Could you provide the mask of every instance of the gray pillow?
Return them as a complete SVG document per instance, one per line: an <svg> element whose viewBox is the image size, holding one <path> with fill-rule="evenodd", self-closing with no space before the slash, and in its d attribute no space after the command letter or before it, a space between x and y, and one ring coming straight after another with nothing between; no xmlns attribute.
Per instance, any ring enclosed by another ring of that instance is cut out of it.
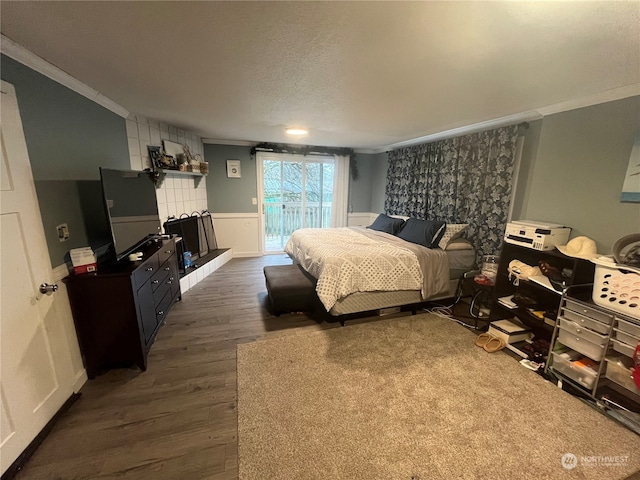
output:
<svg viewBox="0 0 640 480"><path fill-rule="evenodd" d="M429 248L433 248L437 246L444 233L446 225L445 221L420 220L413 218L409 218L404 224L397 236L402 239L409 242L418 244Z"/></svg>
<svg viewBox="0 0 640 480"><path fill-rule="evenodd" d="M396 235L400 230L405 222L403 219L394 218L390 217L385 214L380 214L373 223L373 224L366 228Z"/></svg>

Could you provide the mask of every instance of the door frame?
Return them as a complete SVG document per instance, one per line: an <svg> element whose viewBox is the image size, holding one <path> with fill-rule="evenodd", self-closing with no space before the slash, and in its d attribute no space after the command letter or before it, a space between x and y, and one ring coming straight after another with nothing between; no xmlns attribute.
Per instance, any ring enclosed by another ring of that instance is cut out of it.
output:
<svg viewBox="0 0 640 480"><path fill-rule="evenodd" d="M256 151L257 187L258 210L259 246L259 252L262 256L283 253L280 251L266 252L265 212L264 191L264 160L274 158L284 161L308 163L308 162L321 163L336 163L332 155L308 155L284 153L264 152ZM305 178L305 170L303 167L303 178Z"/></svg>
<svg viewBox="0 0 640 480"><path fill-rule="evenodd" d="M43 225L18 101L14 86L7 82L1 81L2 129L7 164L11 181L2 191L4 216L5 201L9 200L8 213L21 215L20 224L29 229L28 261L24 271L30 278L29 293L34 306L38 312L37 324L33 331L42 332L43 352L39 361L47 361L51 371L49 390L42 392L35 407L29 411L29 418L25 420L24 411L14 405L22 405L21 398L15 399L15 392L22 396L22 390L28 390L36 379L22 376L18 389L14 390L10 398L5 390L7 377L11 376L12 370L5 370L0 394L5 417L2 422L11 429L0 445L2 460L2 474L15 470L33 453L31 449L61 410L76 396L74 392L86 381L86 372L83 368L64 285L52 297L39 292L38 283L53 283L69 273L65 263L55 269L51 268ZM26 364L31 357L24 354L21 361ZM20 201L20 206L12 210L12 202ZM15 245L8 243L3 248L12 249Z"/></svg>

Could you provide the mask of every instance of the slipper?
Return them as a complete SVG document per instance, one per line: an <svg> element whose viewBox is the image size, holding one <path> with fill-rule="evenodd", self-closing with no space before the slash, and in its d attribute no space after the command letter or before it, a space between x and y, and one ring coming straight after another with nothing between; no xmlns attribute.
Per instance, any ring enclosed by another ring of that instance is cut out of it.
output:
<svg viewBox="0 0 640 480"><path fill-rule="evenodd" d="M480 347L484 347L491 339L495 339L496 337L488 333L481 333L477 338L475 342L476 345Z"/></svg>
<svg viewBox="0 0 640 480"><path fill-rule="evenodd" d="M487 352L492 353L501 350L506 347L506 343L502 339L495 337L486 342L486 343L483 347Z"/></svg>

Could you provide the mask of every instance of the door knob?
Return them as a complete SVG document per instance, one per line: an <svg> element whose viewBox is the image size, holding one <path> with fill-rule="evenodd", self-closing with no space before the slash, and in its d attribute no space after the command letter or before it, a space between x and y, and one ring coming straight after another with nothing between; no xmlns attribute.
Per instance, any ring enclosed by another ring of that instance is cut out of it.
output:
<svg viewBox="0 0 640 480"><path fill-rule="evenodd" d="M57 291L58 289L58 285L56 284L52 284L42 283L39 288L40 293L49 295Z"/></svg>

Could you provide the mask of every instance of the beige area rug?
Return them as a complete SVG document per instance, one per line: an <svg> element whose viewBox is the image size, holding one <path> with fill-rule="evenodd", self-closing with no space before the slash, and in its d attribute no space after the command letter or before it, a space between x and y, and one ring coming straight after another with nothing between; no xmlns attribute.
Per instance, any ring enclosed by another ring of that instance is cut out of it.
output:
<svg viewBox="0 0 640 480"><path fill-rule="evenodd" d="M640 469L640 437L528 370L504 353L489 354L474 345L475 335L453 322L427 313L416 316L384 320L318 332L281 337L238 346L239 476L240 480L293 479L387 479L391 480L414 479L620 479ZM578 465L569 470L560 463L564 454L574 454Z"/></svg>

